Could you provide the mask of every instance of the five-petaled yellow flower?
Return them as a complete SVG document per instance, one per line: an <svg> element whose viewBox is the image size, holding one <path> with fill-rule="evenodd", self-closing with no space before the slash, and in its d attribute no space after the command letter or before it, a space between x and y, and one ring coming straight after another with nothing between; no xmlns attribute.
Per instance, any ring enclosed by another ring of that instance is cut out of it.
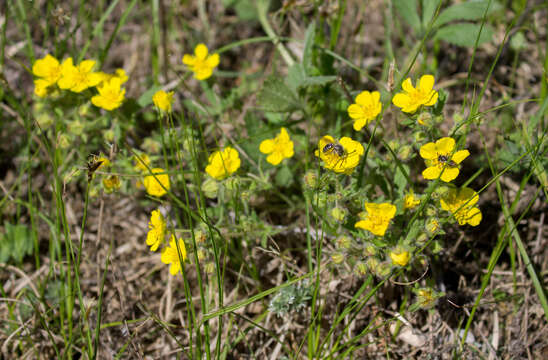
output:
<svg viewBox="0 0 548 360"><path fill-rule="evenodd" d="M79 93L90 87L94 87L101 82L102 78L100 74L91 70L94 68L96 62L93 60L85 60L76 66L73 65L73 59L70 57L63 61L61 68L61 76L57 83L61 89L67 89L74 92Z"/></svg>
<svg viewBox="0 0 548 360"><path fill-rule="evenodd" d="M431 75L423 75L419 81L416 88L414 88L410 78L407 78L402 84L402 88L404 92L400 92L393 97L392 101L395 106L402 108L402 111L408 113L415 113L420 106L432 106L438 101L438 91L433 90L434 82L434 77Z"/></svg>
<svg viewBox="0 0 548 360"><path fill-rule="evenodd" d="M403 267L407 265L411 257L409 251L402 249L397 248L397 249L392 250L389 254L390 258L391 259L393 264Z"/></svg>
<svg viewBox="0 0 548 360"><path fill-rule="evenodd" d="M361 143L355 141L348 137L344 137L337 141L331 135L326 135L319 140L318 144L318 148L315 152L315 156L319 157L323 162L324 167L337 173L341 173L350 174L359 163L361 157L365 151Z"/></svg>
<svg viewBox="0 0 548 360"><path fill-rule="evenodd" d="M41 97L45 97L47 94L47 88L57 82L61 76L61 66L58 60L54 57L48 54L44 58L36 60L32 68L32 73L39 78L34 80L35 89L34 91L37 96Z"/></svg>
<svg viewBox="0 0 548 360"><path fill-rule="evenodd" d="M391 220L395 215L396 211L396 207L389 203L383 203L379 204L373 203L365 203L364 207L367 212L367 214L364 219L358 221L355 225L356 228L360 228L368 231L375 235L380 236L384 236L387 229Z"/></svg>
<svg viewBox="0 0 548 360"><path fill-rule="evenodd" d="M237 171L240 166L241 162L239 155L237 151L231 147L226 147L224 150L215 152L209 156L208 163L205 170L209 175L217 180L221 180L232 174Z"/></svg>
<svg viewBox="0 0 548 360"><path fill-rule="evenodd" d="M96 106L104 109L110 111L120 107L125 98L125 94L126 90L121 87L121 79L117 77L114 77L109 80L103 83L97 87L99 94L92 97L91 102Z"/></svg>
<svg viewBox="0 0 548 360"><path fill-rule="evenodd" d="M154 175L148 175L144 177L143 183L145 187L148 194L152 196L160 197L166 194L170 187L170 182L168 174L166 174L164 169L160 168L152 168L151 171Z"/></svg>
<svg viewBox="0 0 548 360"><path fill-rule="evenodd" d="M461 226L467 224L472 226L476 226L482 221L482 214L479 208L475 206L479 200L479 196L473 189L466 187L458 189L452 188L440 199L440 203L443 210L450 211Z"/></svg>
<svg viewBox="0 0 548 360"><path fill-rule="evenodd" d="M185 261L187 257L186 249L184 241L181 239L175 240L175 236L171 235L169 246L163 249L161 256L161 261L165 264L170 264L170 274L175 275L181 271L181 260Z"/></svg>
<svg viewBox="0 0 548 360"><path fill-rule="evenodd" d="M382 106L380 100L380 93L377 91L370 92L368 91L362 91L355 99L355 103L350 105L347 109L348 115L355 121L353 126L356 131L359 131L372 120L381 112Z"/></svg>
<svg viewBox="0 0 548 360"><path fill-rule="evenodd" d="M194 55L186 54L183 56L182 61L185 65L187 65L192 72L194 72L194 77L199 80L204 80L208 78L212 75L214 68L218 66L220 61L220 56L216 53L208 55L208 48L203 44L198 44L194 50Z"/></svg>
<svg viewBox="0 0 548 360"><path fill-rule="evenodd" d="M267 139L261 142L259 150L265 154L269 154L266 160L271 164L276 166L276 165L280 164L283 159L287 158L291 158L294 154L294 143L290 139L289 135L286 129L282 127L279 134L273 139Z"/></svg>
<svg viewBox="0 0 548 360"><path fill-rule="evenodd" d="M449 182L453 180L458 176L459 172L458 166L464 159L470 155L469 151L467 150L454 151L455 147L455 140L449 137L445 137L436 141L436 143L431 142L424 145L420 148L420 155L425 161L427 168L421 173L425 179L432 180L436 179L441 176L441 180L445 182Z"/></svg>
<svg viewBox="0 0 548 360"><path fill-rule="evenodd" d="M165 92L164 90L159 90L153 95L152 99L155 106L160 110L166 112L171 112L172 108L172 104L174 92L173 91L169 92Z"/></svg>
<svg viewBox="0 0 548 360"><path fill-rule="evenodd" d="M420 203L420 198L416 197L413 191L412 190L404 196L404 209L412 209L419 205Z"/></svg>
<svg viewBox="0 0 548 360"><path fill-rule="evenodd" d="M161 243L164 241L166 230L166 223L165 219L159 210L152 210L150 220L148 224L149 228L147 235L146 243L150 248L151 251L156 251Z"/></svg>

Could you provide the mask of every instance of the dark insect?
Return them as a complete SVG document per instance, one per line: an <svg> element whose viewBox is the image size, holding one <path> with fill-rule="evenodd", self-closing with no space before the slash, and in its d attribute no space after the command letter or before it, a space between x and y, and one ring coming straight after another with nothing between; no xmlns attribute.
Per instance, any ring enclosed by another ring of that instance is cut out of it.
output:
<svg viewBox="0 0 548 360"><path fill-rule="evenodd" d="M327 143L322 150L324 154L329 154L327 153L333 152L337 154L337 156L341 157L345 156L346 153L342 145L337 143Z"/></svg>
<svg viewBox="0 0 548 360"><path fill-rule="evenodd" d="M93 174L101 165L104 161L102 160L100 161L96 160L97 158L96 156L92 156L91 160L89 160L87 164L87 168L88 182L91 182Z"/></svg>
<svg viewBox="0 0 548 360"><path fill-rule="evenodd" d="M439 155L438 160L438 162L443 163L448 163L446 164L450 167L455 167L458 165L453 161L448 159L448 157L444 155Z"/></svg>

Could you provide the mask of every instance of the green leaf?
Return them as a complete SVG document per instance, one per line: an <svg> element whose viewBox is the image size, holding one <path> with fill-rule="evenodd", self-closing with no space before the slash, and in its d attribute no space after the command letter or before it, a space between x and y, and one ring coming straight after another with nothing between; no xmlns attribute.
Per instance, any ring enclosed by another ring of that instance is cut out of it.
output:
<svg viewBox="0 0 548 360"><path fill-rule="evenodd" d="M400 167L396 167L394 179L394 182L397 188L398 194L403 197L403 194L407 185L407 179L403 173L401 172ZM402 166L408 174L410 171L408 165L402 164Z"/></svg>
<svg viewBox="0 0 548 360"><path fill-rule="evenodd" d="M438 27L455 20L475 20L483 18L487 8L489 5L489 1L469 1L463 3L454 5L441 12L441 13L434 23L434 27ZM488 15L500 8L493 0L486 15Z"/></svg>
<svg viewBox="0 0 548 360"><path fill-rule="evenodd" d="M280 112L286 112L295 110L301 107L300 106L297 97L293 91L278 77L272 76L265 81L263 87L258 95L257 100L258 105L263 111Z"/></svg>
<svg viewBox="0 0 548 360"><path fill-rule="evenodd" d="M292 184L294 178L293 174L290 169L286 166L282 166L278 171L276 174L275 178L275 182L278 186L283 187L287 187Z"/></svg>
<svg viewBox="0 0 548 360"><path fill-rule="evenodd" d="M462 23L458 24L454 24L445 26L443 28L439 29L434 38L446 41L455 45L467 47L474 47L475 45L478 34L481 28L481 34L478 43L480 45L491 40L494 33L493 28L488 25L484 25L482 30L481 25L466 23Z"/></svg>
<svg viewBox="0 0 548 360"><path fill-rule="evenodd" d="M313 48L315 37L315 22L312 22L308 27L306 31L305 38L305 45L303 53L302 65L306 74L311 74L313 66Z"/></svg>
<svg viewBox="0 0 548 360"><path fill-rule="evenodd" d="M303 65L299 63L295 63L294 65L290 67L286 80L287 84L293 91L295 94L298 90L300 86L301 87L306 77L306 74Z"/></svg>
<svg viewBox="0 0 548 360"><path fill-rule="evenodd" d="M422 0L422 25L424 29L426 29L440 3L443 1L441 0Z"/></svg>
<svg viewBox="0 0 548 360"><path fill-rule="evenodd" d="M141 95L137 101L137 104L142 108L147 106L151 104L153 95L158 91L161 90L161 86L152 86L151 88L147 90Z"/></svg>
<svg viewBox="0 0 548 360"><path fill-rule="evenodd" d="M303 87L315 85L324 85L328 83L336 81L337 77L335 76L314 76L312 77L308 77L303 80L301 86Z"/></svg>
<svg viewBox="0 0 548 360"><path fill-rule="evenodd" d="M32 253L33 247L33 242L28 227L22 224L13 225L5 221L4 226L5 232L0 243L0 262L7 262L11 257L18 263L22 262L23 257Z"/></svg>
<svg viewBox="0 0 548 360"><path fill-rule="evenodd" d="M402 17L404 21L408 23L417 34L421 29L421 23L417 9L417 0L394 0L394 5L398 14Z"/></svg>

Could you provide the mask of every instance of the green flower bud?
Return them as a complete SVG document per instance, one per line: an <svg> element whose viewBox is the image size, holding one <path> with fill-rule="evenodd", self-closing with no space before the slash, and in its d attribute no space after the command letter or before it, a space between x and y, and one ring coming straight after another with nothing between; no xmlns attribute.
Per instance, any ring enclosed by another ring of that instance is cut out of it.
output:
<svg viewBox="0 0 548 360"><path fill-rule="evenodd" d="M346 249L350 248L351 244L351 238L347 236L341 236L336 239L336 244L338 248L342 249Z"/></svg>
<svg viewBox="0 0 548 360"><path fill-rule="evenodd" d="M346 212L345 210L341 208L336 207L331 210L331 215L335 220L339 222L343 222L346 216Z"/></svg>
<svg viewBox="0 0 548 360"><path fill-rule="evenodd" d="M398 152L398 158L402 160L402 161L406 161L410 156L412 151L412 147L408 145L405 145L401 147Z"/></svg>
<svg viewBox="0 0 548 360"><path fill-rule="evenodd" d="M114 142L115 137L115 133L114 130L110 129L108 129L103 132L103 136L106 141L111 143Z"/></svg>
<svg viewBox="0 0 548 360"><path fill-rule="evenodd" d="M78 112L81 117L85 117L89 112L90 107L89 103L87 103L82 105L78 108Z"/></svg>
<svg viewBox="0 0 548 360"><path fill-rule="evenodd" d="M430 218L426 220L425 227L426 231L429 235L433 235L436 233L437 233L440 228L440 224L438 219L436 218Z"/></svg>
<svg viewBox="0 0 548 360"><path fill-rule="evenodd" d="M38 124L42 130L46 130L48 128L54 123L54 119L46 112L41 112L36 118L36 120Z"/></svg>
<svg viewBox="0 0 548 360"><path fill-rule="evenodd" d="M363 251L364 255L369 257L371 256L375 256L377 254L377 250L375 246L371 245L367 245Z"/></svg>
<svg viewBox="0 0 548 360"><path fill-rule="evenodd" d="M205 196L212 199L217 197L218 192L219 188L219 184L215 179L211 178L207 178L202 184L201 188L204 193Z"/></svg>
<svg viewBox="0 0 548 360"><path fill-rule="evenodd" d="M234 176L229 178L224 181L224 185L228 191L235 191L238 189L240 182L238 177Z"/></svg>
<svg viewBox="0 0 548 360"><path fill-rule="evenodd" d="M416 131L418 132L413 133L413 136L415 143L419 143L418 144L422 143L427 139L427 135L425 132L421 131Z"/></svg>
<svg viewBox="0 0 548 360"><path fill-rule="evenodd" d="M423 245L424 244L429 240L429 236L426 234L425 233L421 233L416 239L416 240L419 245Z"/></svg>
<svg viewBox="0 0 548 360"><path fill-rule="evenodd" d="M57 143L59 147L63 149L67 149L71 144L71 140L68 134L62 134L58 137L58 141Z"/></svg>
<svg viewBox="0 0 548 360"><path fill-rule="evenodd" d="M318 184L318 180L317 173L311 170L307 172L306 172L303 178L304 184L309 188L314 189L316 188Z"/></svg>
<svg viewBox="0 0 548 360"><path fill-rule="evenodd" d="M85 126L80 120L76 120L71 122L68 124L68 132L74 135L79 136L83 134Z"/></svg>
<svg viewBox="0 0 548 360"><path fill-rule="evenodd" d="M198 249L197 252L197 257L199 262L203 261L207 256L207 252L203 249Z"/></svg>
<svg viewBox="0 0 548 360"><path fill-rule="evenodd" d="M385 277L389 275L391 270L391 264L387 262L382 262L376 267L375 272L376 275L381 278Z"/></svg>
<svg viewBox="0 0 548 360"><path fill-rule="evenodd" d="M429 112L423 112L418 116L417 121L419 124L427 127L431 127L433 125L433 121L432 116Z"/></svg>
<svg viewBox="0 0 548 360"><path fill-rule="evenodd" d="M205 268L205 272L209 275L213 274L215 270L215 264L212 262L210 262L206 264Z"/></svg>
<svg viewBox="0 0 548 360"><path fill-rule="evenodd" d="M342 263L344 260L344 255L341 253L335 253L331 255L331 260L332 258L333 263L338 264Z"/></svg>
<svg viewBox="0 0 548 360"><path fill-rule="evenodd" d="M367 265L362 262L357 262L354 268L355 273L360 276L363 276L367 274Z"/></svg>
<svg viewBox="0 0 548 360"><path fill-rule="evenodd" d="M374 273L379 265L380 264L379 260L375 257L370 257L366 262L367 269L369 269L369 271Z"/></svg>
<svg viewBox="0 0 548 360"><path fill-rule="evenodd" d="M194 233L196 243L200 244L205 242L207 238L205 234L202 230L196 230Z"/></svg>
<svg viewBox="0 0 548 360"><path fill-rule="evenodd" d="M142 149L147 153L155 154L161 151L161 144L157 141L149 137L148 137L146 138L145 138L142 145Z"/></svg>

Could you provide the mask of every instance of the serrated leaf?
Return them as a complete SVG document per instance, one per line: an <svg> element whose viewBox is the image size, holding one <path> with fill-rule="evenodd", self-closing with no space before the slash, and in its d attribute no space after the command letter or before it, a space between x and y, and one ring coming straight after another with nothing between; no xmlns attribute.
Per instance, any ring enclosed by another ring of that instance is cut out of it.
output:
<svg viewBox="0 0 548 360"><path fill-rule="evenodd" d="M415 32L419 32L421 29L421 23L417 9L417 0L394 0L393 3L398 13L403 19L406 22L410 25Z"/></svg>
<svg viewBox="0 0 548 360"><path fill-rule="evenodd" d="M455 45L466 47L475 47L477 37L481 28L481 34L477 44L480 45L491 40L494 33L493 27L484 24L483 29L480 24L461 23L457 24L453 24L445 26L438 30L434 38L446 41Z"/></svg>
<svg viewBox="0 0 548 360"><path fill-rule="evenodd" d="M400 196L402 196L404 192L407 185L407 179L403 173L401 171L399 165L396 169L394 178L394 182L397 188L397 191ZM402 164L402 166L407 173L409 173L409 167L404 164Z"/></svg>
<svg viewBox="0 0 548 360"><path fill-rule="evenodd" d="M296 63L289 69L288 74L286 80L288 86L292 89L295 94L299 88L302 84L305 78L306 78L306 74L303 65L299 63Z"/></svg>
<svg viewBox="0 0 548 360"><path fill-rule="evenodd" d="M280 79L277 77L270 77L265 81L257 99L258 106L264 111L279 112L286 112L298 109L300 106L297 98L293 91Z"/></svg>
<svg viewBox="0 0 548 360"><path fill-rule="evenodd" d="M434 24L434 27L438 27L443 25L449 22L457 20L475 20L483 18L486 10L489 5L489 1L469 1L451 6L440 13ZM490 14L499 8L493 0L487 14Z"/></svg>

